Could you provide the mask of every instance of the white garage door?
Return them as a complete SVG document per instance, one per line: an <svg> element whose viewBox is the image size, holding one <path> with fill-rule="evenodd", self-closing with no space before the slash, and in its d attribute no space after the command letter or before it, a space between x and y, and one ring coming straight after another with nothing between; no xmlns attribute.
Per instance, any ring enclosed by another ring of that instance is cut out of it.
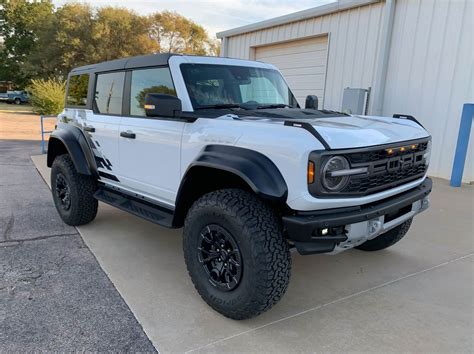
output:
<svg viewBox="0 0 474 354"><path fill-rule="evenodd" d="M323 103L326 72L328 36L293 41L259 47L255 49L256 60L266 62L274 65L279 68L289 84L301 107L304 107L306 95L317 95L319 99L319 107L321 108Z"/></svg>

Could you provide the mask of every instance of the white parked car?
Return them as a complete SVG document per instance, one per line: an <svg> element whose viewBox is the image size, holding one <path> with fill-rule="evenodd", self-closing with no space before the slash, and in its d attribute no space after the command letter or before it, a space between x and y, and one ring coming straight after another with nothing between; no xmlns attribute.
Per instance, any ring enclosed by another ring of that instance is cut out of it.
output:
<svg viewBox="0 0 474 354"><path fill-rule="evenodd" d="M123 59L76 68L69 74L65 109L58 117L57 127L49 141L47 163L51 168L52 195L57 209L64 222L70 225L84 225L95 218L99 200L163 226L173 228L184 227L183 246L186 265L197 291L210 306L225 316L235 319L246 319L264 312L281 299L288 286L291 264L290 249L295 248L300 254L337 253L354 247L366 251L382 250L399 241L407 232L414 216L428 207L432 182L426 176L430 154L430 134L412 116L381 117L359 116L318 109L315 96L308 96L305 109L300 108L285 80L274 66L266 63L223 58L161 54Z"/></svg>

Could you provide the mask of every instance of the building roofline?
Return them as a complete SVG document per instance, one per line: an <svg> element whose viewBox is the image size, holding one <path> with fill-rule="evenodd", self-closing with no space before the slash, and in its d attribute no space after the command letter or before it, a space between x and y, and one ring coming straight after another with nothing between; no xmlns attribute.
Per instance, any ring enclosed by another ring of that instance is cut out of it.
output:
<svg viewBox="0 0 474 354"><path fill-rule="evenodd" d="M272 27L294 22L305 20L311 18L318 17L354 8L368 5L382 1L383 0L339 0L339 1L297 12L263 21L243 26L220 32L216 34L217 38L221 39Z"/></svg>

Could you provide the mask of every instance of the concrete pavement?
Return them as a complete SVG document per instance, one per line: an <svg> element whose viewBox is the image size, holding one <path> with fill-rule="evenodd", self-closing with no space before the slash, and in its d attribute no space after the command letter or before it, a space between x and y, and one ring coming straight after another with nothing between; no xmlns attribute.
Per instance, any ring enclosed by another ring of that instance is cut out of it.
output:
<svg viewBox="0 0 474 354"><path fill-rule="evenodd" d="M140 323L155 346L162 352L198 351L202 352L243 351L302 352L327 351L384 351L409 352L445 351L473 352L473 251L473 212L474 188L468 185L455 190L442 180L435 180L431 210L418 216L408 235L399 243L387 250L370 253L354 250L334 256L300 256L294 252L292 278L287 294L272 310L255 319L240 322L226 319L209 308L194 290L185 269L181 248L181 230L168 230L102 204L95 221L79 228L79 232ZM35 165L48 182L49 171L45 166L45 157L34 157Z"/></svg>

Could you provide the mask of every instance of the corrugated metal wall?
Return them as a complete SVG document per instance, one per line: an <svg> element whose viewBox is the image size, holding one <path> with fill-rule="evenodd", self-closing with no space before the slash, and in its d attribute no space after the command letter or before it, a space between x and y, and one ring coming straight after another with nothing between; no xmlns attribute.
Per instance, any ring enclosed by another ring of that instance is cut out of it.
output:
<svg viewBox="0 0 474 354"><path fill-rule="evenodd" d="M395 112L413 114L431 132L433 139L433 149L429 174L436 176L450 178L462 107L463 103L469 102L474 103L473 49L473 0L449 0L431 1L397 0L392 38L386 89L384 97L384 115L390 115ZM474 132L471 133L470 155L465 166L464 181L474 181Z"/></svg>
<svg viewBox="0 0 474 354"><path fill-rule="evenodd" d="M398 113L413 114L432 132L434 142L430 175L446 178L450 177L462 106L464 102L474 102L473 51L473 0L397 0L384 102L384 116ZM227 38L227 56L255 60L255 47L307 37L329 34L329 46L324 109L341 109L343 89L347 87L366 88L373 85L379 47L381 42L380 33L384 2L380 2L302 21L277 26ZM464 181L474 181L474 142L471 142L464 175Z"/></svg>
<svg viewBox="0 0 474 354"><path fill-rule="evenodd" d="M374 4L319 17L274 27L228 38L227 51L227 56L236 58L249 59L254 59L255 47L307 37L329 34L329 53L327 69L326 85L324 101L324 108L331 109L340 109L342 102L343 89L348 86L366 88L372 85L378 47L381 16L384 3Z"/></svg>

